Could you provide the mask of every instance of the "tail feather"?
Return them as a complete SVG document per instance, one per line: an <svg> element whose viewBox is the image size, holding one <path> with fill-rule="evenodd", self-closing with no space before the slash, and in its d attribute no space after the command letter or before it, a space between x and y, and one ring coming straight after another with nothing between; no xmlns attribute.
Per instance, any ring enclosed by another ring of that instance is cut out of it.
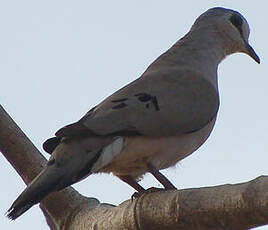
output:
<svg viewBox="0 0 268 230"><path fill-rule="evenodd" d="M66 139L58 145L58 138L52 138L48 143L51 141L52 145L48 149L52 150L55 147L51 157L46 166L42 171L27 187L15 201L7 212L7 217L13 220L17 218L52 192L60 190L84 178L92 173L98 171L96 168L100 168L104 165L109 163L115 154L114 151L115 147L113 143L122 147L122 140L115 142L112 136L110 137L92 137L84 138L86 137ZM93 166L95 166L95 171L92 171ZM104 153L102 151L105 146ZM112 142L111 147L109 144Z"/></svg>
<svg viewBox="0 0 268 230"><path fill-rule="evenodd" d="M47 153L52 154L52 153L59 144L60 144L61 138L55 137L51 137L53 138L50 138L43 143L43 148Z"/></svg>
<svg viewBox="0 0 268 230"><path fill-rule="evenodd" d="M20 216L34 205L35 204L27 203L29 204L25 203L22 203L17 205L13 204L10 209L8 209L7 213L7 217L12 220L14 220Z"/></svg>
<svg viewBox="0 0 268 230"><path fill-rule="evenodd" d="M45 197L50 193L56 190L57 190L58 186L57 185L60 178L56 176L51 176L50 172L45 168L27 187L13 203L11 207L8 209L7 213L7 217L12 220L14 220L20 216L34 205L38 203Z"/></svg>

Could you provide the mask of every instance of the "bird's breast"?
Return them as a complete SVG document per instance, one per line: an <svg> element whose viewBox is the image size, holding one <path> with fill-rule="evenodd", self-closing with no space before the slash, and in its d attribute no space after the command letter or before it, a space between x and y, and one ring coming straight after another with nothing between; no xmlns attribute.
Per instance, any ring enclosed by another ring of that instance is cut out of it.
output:
<svg viewBox="0 0 268 230"><path fill-rule="evenodd" d="M164 169L174 165L181 160L192 153L202 145L206 140L209 136L212 130L215 123L216 117L211 121L206 126L199 130L191 133L185 134L179 136L159 137L140 136L130 137L123 137L123 146L120 152L115 156L111 162L100 170L100 172L105 172L109 173L111 172L116 175L130 175L137 178L147 172L147 163L150 162L157 169Z"/></svg>

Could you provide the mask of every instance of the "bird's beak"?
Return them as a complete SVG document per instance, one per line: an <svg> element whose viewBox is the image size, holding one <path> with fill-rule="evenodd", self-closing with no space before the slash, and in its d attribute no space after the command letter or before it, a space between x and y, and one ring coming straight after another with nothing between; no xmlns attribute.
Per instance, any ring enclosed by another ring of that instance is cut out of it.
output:
<svg viewBox="0 0 268 230"><path fill-rule="evenodd" d="M246 49L245 53L247 54L252 58L259 64L260 64L260 59L259 57L254 50L250 44L246 41L245 42Z"/></svg>

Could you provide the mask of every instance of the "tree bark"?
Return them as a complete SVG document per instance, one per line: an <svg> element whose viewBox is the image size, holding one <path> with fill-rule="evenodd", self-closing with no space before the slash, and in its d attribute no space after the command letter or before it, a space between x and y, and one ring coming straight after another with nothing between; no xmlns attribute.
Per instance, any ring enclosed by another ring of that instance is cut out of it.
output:
<svg viewBox="0 0 268 230"><path fill-rule="evenodd" d="M41 208L51 229L90 230L90 229L115 230L156 230L160 229L193 230L205 230L209 229L218 230L244 230L263 225L268 224L268 176L262 176L251 181L244 183L232 185L224 185L212 187L188 189L182 190L162 190L155 192L149 192L136 199L126 201L116 207L110 204L101 204L97 199L84 197L71 187L69 187L60 192L55 192L51 194L40 203ZM20 129L4 110L0 105L0 150L22 178L27 185L42 169L46 163L46 159L42 155Z"/></svg>

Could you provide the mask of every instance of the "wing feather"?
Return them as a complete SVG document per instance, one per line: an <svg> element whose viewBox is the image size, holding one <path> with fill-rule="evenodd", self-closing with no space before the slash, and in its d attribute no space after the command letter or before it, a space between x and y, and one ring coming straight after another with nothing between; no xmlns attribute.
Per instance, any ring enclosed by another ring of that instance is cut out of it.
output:
<svg viewBox="0 0 268 230"><path fill-rule="evenodd" d="M218 92L213 85L202 77L199 73L177 69L167 71L162 69L162 72L150 73L145 77L140 78L116 92L91 110L81 119L75 123L64 127L56 133L57 137L84 135L136 135L163 136L178 135L195 131L202 128L216 116L219 105L219 101Z"/></svg>

